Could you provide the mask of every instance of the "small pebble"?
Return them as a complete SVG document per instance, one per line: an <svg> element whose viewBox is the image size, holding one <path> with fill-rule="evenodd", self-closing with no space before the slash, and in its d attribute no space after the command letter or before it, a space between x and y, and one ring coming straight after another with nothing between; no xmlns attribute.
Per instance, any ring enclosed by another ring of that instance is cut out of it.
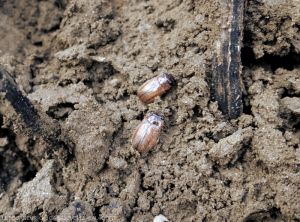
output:
<svg viewBox="0 0 300 222"><path fill-rule="evenodd" d="M160 214L160 215L154 217L154 218L153 222L167 222L168 220L164 215Z"/></svg>
<svg viewBox="0 0 300 222"><path fill-rule="evenodd" d="M3 137L5 138L0 138L0 147L3 147L7 145L8 144L8 140L7 137Z"/></svg>

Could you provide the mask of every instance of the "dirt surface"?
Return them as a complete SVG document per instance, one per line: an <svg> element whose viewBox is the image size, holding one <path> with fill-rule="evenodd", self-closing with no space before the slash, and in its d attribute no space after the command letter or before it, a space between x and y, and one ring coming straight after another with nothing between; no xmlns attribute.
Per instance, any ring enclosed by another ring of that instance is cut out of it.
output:
<svg viewBox="0 0 300 222"><path fill-rule="evenodd" d="M244 100L244 114L238 119L229 121L224 118L215 101L211 101L207 77L210 73L215 44L221 30L220 22L224 8L224 1L164 0L141 1L103 0L46 0L0 0L0 64L12 74L19 87L30 100L42 116L56 124L55 132L64 143L54 149L41 139L24 132L12 115L7 112L0 114L0 221L26 220L85 221L152 221L155 216L162 214L170 221L300 221L300 55L300 0L249 0L246 5L244 35L244 46L242 51L243 77L246 94ZM156 112L164 117L165 123L158 145L146 155L141 155L131 147L131 137L134 130L148 112ZM177 84L170 92L148 105L141 104L136 95L138 87L145 81L163 72L173 74Z"/></svg>

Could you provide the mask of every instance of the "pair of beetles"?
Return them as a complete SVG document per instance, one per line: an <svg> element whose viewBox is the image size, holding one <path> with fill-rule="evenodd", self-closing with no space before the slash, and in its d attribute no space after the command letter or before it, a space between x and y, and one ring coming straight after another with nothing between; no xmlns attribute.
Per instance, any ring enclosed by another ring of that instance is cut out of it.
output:
<svg viewBox="0 0 300 222"><path fill-rule="evenodd" d="M155 113L146 114L142 122L138 126L134 132L132 139L132 143L133 147L137 149L142 154L146 153L154 147L158 143L159 139L160 132L164 124L163 118ZM175 85L175 81L173 77L169 74L164 73L151 79L147 81L138 89L137 94L139 98L144 104L148 104L154 101L155 98L164 94L174 85Z"/></svg>

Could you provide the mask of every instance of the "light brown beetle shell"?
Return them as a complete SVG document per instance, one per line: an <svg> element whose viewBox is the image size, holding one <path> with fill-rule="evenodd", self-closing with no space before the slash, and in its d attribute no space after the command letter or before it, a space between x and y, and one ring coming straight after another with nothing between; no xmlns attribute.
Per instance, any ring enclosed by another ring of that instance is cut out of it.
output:
<svg viewBox="0 0 300 222"><path fill-rule="evenodd" d="M137 149L140 153L145 153L152 149L158 142L161 129L162 129L164 123L163 119L159 116L153 113L149 114L147 114L143 120L138 126L134 132L132 139L132 146Z"/></svg>
<svg viewBox="0 0 300 222"><path fill-rule="evenodd" d="M154 101L155 97L160 96L167 92L172 86L175 82L173 77L171 75L167 74L162 74L149 80L144 83L138 90L137 94L139 98L142 102L146 104L150 103Z"/></svg>

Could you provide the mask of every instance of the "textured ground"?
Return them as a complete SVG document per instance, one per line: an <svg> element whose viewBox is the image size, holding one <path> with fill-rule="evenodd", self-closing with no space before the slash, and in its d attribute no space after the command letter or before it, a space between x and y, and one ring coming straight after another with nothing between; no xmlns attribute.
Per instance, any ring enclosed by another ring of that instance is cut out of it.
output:
<svg viewBox="0 0 300 222"><path fill-rule="evenodd" d="M167 0L89 0L47 0L0 0L0 62L13 76L19 86L41 113L45 114L59 125L57 132L67 143L56 150L18 130L17 122L4 112L0 117L0 220L31 219L65 221L76 217L86 221L153 221L154 216L162 214L172 221L300 221L300 45L300 0L249 0L246 7L243 54L243 78L246 90L244 114L236 120L228 121L224 119L215 102L211 101L207 77L210 73L215 44L219 35L223 10L221 1ZM150 110L164 116L166 124L161 135L159 144L148 155L142 156L130 147L133 130ZM138 86L162 72L172 73L178 84L166 95L149 105L143 105L136 96Z"/></svg>

